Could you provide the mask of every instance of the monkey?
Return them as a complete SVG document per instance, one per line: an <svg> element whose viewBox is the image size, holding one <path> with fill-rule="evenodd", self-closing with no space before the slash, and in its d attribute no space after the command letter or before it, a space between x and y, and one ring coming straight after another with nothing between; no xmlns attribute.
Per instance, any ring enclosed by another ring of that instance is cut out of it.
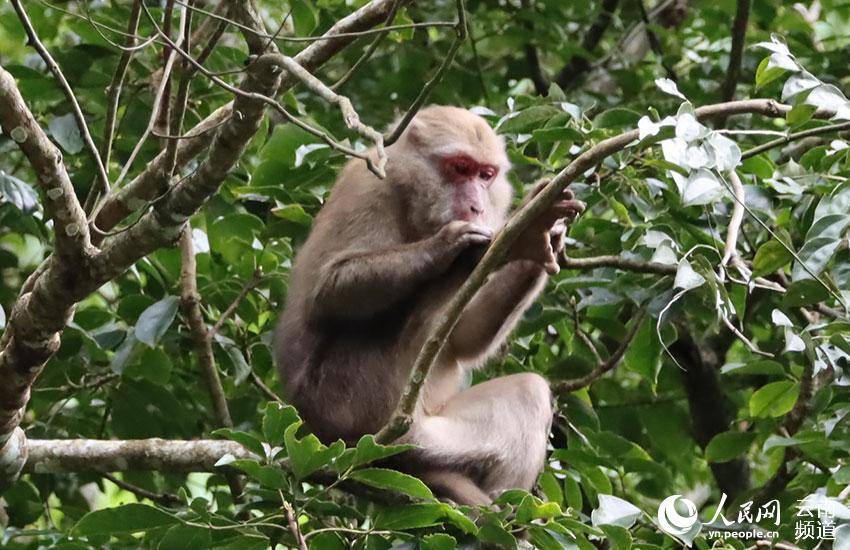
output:
<svg viewBox="0 0 850 550"><path fill-rule="evenodd" d="M514 192L507 176L510 166L503 139L480 117L463 108L431 105L416 114L397 142L387 148L386 178L380 179L367 170L363 161L355 158L343 168L291 268L287 299L274 336L275 358L287 398L299 411L307 427L325 443L340 439L352 444L365 434L377 432L389 420L408 381L413 364L432 324L474 267L476 257L505 223ZM544 465L553 408L548 382L536 373L519 373L464 387L472 370L481 366L502 346L508 335L558 267L556 258L563 248L566 225L581 213L585 206L568 190L516 240L503 264L488 279L465 308L423 385L408 432L396 442L415 445L402 465L423 480L436 495L464 505L487 505L502 491L512 488L531 489Z"/></svg>

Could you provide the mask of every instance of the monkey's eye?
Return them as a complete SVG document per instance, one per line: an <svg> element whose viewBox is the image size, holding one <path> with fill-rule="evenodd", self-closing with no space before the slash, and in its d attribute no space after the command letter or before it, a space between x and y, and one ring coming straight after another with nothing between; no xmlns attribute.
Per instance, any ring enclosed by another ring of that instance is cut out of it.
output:
<svg viewBox="0 0 850 550"><path fill-rule="evenodd" d="M458 175L467 177L472 175L475 169L472 162L467 159L461 159L463 158L455 160L452 164L452 167L455 173Z"/></svg>
<svg viewBox="0 0 850 550"><path fill-rule="evenodd" d="M496 170L492 167L486 166L480 170L479 175L480 178L485 181L488 181L494 178L496 174Z"/></svg>

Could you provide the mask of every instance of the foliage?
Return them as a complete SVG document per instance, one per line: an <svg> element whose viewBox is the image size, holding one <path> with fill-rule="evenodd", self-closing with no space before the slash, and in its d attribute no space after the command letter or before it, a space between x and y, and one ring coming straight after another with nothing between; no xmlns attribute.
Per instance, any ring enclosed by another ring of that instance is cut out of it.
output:
<svg viewBox="0 0 850 550"><path fill-rule="evenodd" d="M382 460L405 449L378 445L367 435L353 448L323 444L303 428L295 410L270 400L261 387L279 388L269 346L293 257L346 158L308 133L269 115L221 189L191 220L203 314L210 327L232 303L237 307L212 340L234 427L214 434L240 442L257 455L256 460L226 457L219 463L247 478L246 497L234 503L224 475L134 471L116 474L121 481L160 495L176 495L176 504L143 499L92 473L26 475L3 495L7 520L3 541L7 546L232 548L297 547L296 533L304 534L308 548L477 547L593 548L603 540L612 548L678 546L656 523L658 503L670 495L692 495L707 522L727 492L724 513L731 518L745 501L777 497L783 514L778 538L794 542L796 501L818 493L817 508L834 507L840 523L850 481L848 407L850 256L848 249L850 149L837 131L782 143L749 157L747 151L770 140L849 119L847 51L850 46L850 13L845 2L821 0L819 15L778 0L753 2L738 96L772 98L794 107L784 117L735 116L720 126L694 117L694 108L719 101L730 45L731 0L689 7L680 26L651 25L658 47L640 59L627 59L619 41L642 17L636 3L622 3L594 51L584 52L580 39L599 17L600 5L583 2L477 2L467 4L471 34L429 101L477 108L507 140L518 197L540 177L553 175L594 144L635 127L641 132L637 141L570 186L589 208L569 230L568 255L574 259L614 256L649 268L564 268L523 321L505 354L475 376L480 379L524 371L543 373L554 385L589 373L621 344L638 309L649 311L617 370L587 387L560 397L551 455L534 494L509 490L489 509L470 509L435 500L423 482L388 468ZM209 438L217 427L185 316L179 310L181 252L175 247L158 250L81 302L33 392L24 423L29 439ZM104 134L106 90L118 62L129 2L24 2L35 27L67 76L98 142ZM382 128L407 109L448 50L454 31L437 27L393 30L364 67L341 88L368 124ZM11 138L0 136L0 304L8 314L26 278L52 250L51 225L37 199L34 173ZM96 182L96 172L65 98L39 57L25 45L25 35L10 5L0 6L0 65L13 74L32 112L60 147L81 201ZM163 49L156 42L136 52L125 84L109 175L114 182L148 124ZM316 36L361 3L336 0L273 2L257 1L268 27L290 36ZM335 107L301 86L283 95L281 103L304 120L361 146ZM240 83L248 51L238 33L230 28L204 65L232 85ZM575 56L587 56L595 66L563 89L554 83L544 98L534 88L526 46L536 47L544 70L554 75ZM233 96L198 73L192 78L184 128L190 128ZM730 170L736 168L744 185L747 211L736 245L744 268L721 264L735 205ZM396 24L454 19L454 3L436 1L399 10ZM316 73L328 84L345 74L372 39L363 38ZM132 178L159 151L159 139L150 138L129 170ZM767 496L759 490L788 467L788 479ZM155 28L142 15L138 34L153 37ZM280 41L282 51L294 55L304 43ZM833 121L815 119L815 108L834 111ZM158 1L148 9L161 22L164 13ZM710 547L704 528L692 544ZM739 549L753 542L726 541Z"/></svg>

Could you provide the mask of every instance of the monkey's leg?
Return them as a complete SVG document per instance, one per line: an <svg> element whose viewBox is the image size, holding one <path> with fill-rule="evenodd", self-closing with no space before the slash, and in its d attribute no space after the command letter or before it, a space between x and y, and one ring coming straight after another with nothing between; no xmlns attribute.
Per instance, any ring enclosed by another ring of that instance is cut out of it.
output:
<svg viewBox="0 0 850 550"><path fill-rule="evenodd" d="M484 359L489 351L496 349L504 340L524 312L543 288L547 277L542 268L529 261L515 261L504 266L493 274L473 298L462 314L451 336L449 352L460 360Z"/></svg>
<svg viewBox="0 0 850 550"><path fill-rule="evenodd" d="M474 506L487 506L491 501L490 496L486 493L466 475L458 472L443 470L432 470L417 474L438 496L446 497L458 504Z"/></svg>
<svg viewBox="0 0 850 550"><path fill-rule="evenodd" d="M476 385L452 397L436 415L427 415L416 419L406 439L421 446L421 460L438 465L452 465L451 471L478 471L482 473L477 483L484 492L492 496L511 488L531 489L544 464L548 437L552 416L551 392L545 379L533 373L522 373L500 378Z"/></svg>

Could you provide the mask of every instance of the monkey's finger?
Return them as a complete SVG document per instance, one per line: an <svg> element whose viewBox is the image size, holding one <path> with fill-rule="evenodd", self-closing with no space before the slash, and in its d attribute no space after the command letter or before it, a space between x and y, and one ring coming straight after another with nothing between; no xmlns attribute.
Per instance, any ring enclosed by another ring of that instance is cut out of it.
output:
<svg viewBox="0 0 850 550"><path fill-rule="evenodd" d="M462 242L467 246L483 245L487 245L491 242L492 238L489 236L474 233L470 233L463 236Z"/></svg>
<svg viewBox="0 0 850 550"><path fill-rule="evenodd" d="M558 265L557 261L552 260L544 264L543 268L546 273L551 276L558 274L560 270L560 266Z"/></svg>
<svg viewBox="0 0 850 550"><path fill-rule="evenodd" d="M567 188L563 190L562 195L561 195L563 200L571 200L575 199L575 195L573 191L571 189Z"/></svg>
<svg viewBox="0 0 850 550"><path fill-rule="evenodd" d="M486 237L491 240L493 236L493 231L488 227L481 225L472 223L468 223L464 228L464 234L478 235Z"/></svg>
<svg viewBox="0 0 850 550"><path fill-rule="evenodd" d="M574 200L563 200L555 203L551 209L552 212L556 214L558 218L568 218L573 219L583 212L586 207L582 201Z"/></svg>

